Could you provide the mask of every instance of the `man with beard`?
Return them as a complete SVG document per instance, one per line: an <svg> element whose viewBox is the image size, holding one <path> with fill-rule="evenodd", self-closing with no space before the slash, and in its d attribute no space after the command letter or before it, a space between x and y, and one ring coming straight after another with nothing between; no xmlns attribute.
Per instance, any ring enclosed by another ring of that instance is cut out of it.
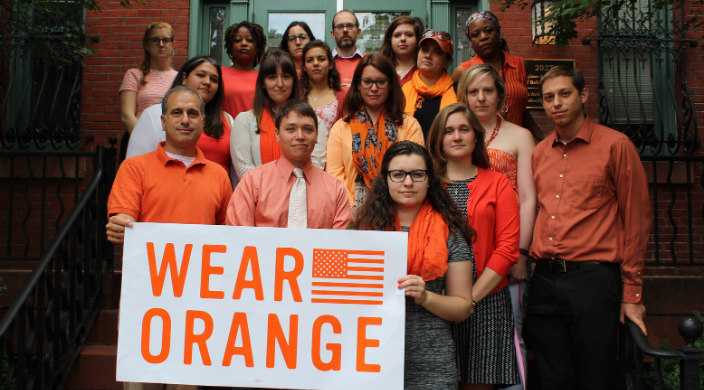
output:
<svg viewBox="0 0 704 390"><path fill-rule="evenodd" d="M350 86L353 76L355 68L364 55L356 46L356 42L358 37L361 32L358 21L354 13L348 10L341 10L334 16L332 26L331 34L337 44L332 53L340 76L342 90L346 93Z"/></svg>

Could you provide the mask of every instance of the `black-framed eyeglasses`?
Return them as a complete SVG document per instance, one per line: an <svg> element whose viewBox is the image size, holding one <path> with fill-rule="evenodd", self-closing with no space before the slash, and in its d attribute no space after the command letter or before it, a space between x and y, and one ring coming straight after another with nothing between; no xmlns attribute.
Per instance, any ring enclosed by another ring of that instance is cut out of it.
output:
<svg viewBox="0 0 704 390"><path fill-rule="evenodd" d="M346 24L338 24L334 26L334 29L339 30L345 30L343 29L351 30L358 26L352 23L348 23Z"/></svg>
<svg viewBox="0 0 704 390"><path fill-rule="evenodd" d="M163 38L155 37L151 37L153 38L148 38L148 40L151 44L158 45L161 43L165 45L167 45L173 42L173 38L167 37Z"/></svg>
<svg viewBox="0 0 704 390"><path fill-rule="evenodd" d="M389 86L389 80L388 78L384 78L376 79L377 80L366 78L362 78L364 79L360 79L360 86L363 88L367 89L371 88L374 83L379 89L383 89Z"/></svg>
<svg viewBox="0 0 704 390"><path fill-rule="evenodd" d="M388 175L389 179L393 182L401 182L405 181L406 177L410 176L413 182L422 182L426 180L428 175L428 170L424 169L415 169L410 171L398 170L389 170Z"/></svg>
<svg viewBox="0 0 704 390"><path fill-rule="evenodd" d="M423 38L430 37L436 37L441 40L444 41L448 41L452 40L448 32L429 29L425 29L422 35Z"/></svg>
<svg viewBox="0 0 704 390"><path fill-rule="evenodd" d="M304 40L309 39L309 36L307 34L301 33L302 34L294 35L289 35L287 38L288 41L291 42L295 41L297 39Z"/></svg>

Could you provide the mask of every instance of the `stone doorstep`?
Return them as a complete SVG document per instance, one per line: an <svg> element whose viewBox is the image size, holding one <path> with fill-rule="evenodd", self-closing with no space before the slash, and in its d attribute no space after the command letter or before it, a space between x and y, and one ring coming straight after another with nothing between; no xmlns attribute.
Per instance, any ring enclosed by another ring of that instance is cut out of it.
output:
<svg viewBox="0 0 704 390"><path fill-rule="evenodd" d="M117 345L84 345L63 388L69 390L122 390L123 384L115 380L116 374L116 367Z"/></svg>

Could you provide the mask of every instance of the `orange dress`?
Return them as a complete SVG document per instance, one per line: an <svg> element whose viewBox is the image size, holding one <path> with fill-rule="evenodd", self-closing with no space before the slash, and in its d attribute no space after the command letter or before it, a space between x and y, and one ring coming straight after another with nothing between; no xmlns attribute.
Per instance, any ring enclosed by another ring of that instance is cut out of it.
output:
<svg viewBox="0 0 704 390"><path fill-rule="evenodd" d="M499 149L487 148L491 167L491 170L504 174L508 179L516 195L517 202L519 200L517 188L517 161L515 157L509 153Z"/></svg>

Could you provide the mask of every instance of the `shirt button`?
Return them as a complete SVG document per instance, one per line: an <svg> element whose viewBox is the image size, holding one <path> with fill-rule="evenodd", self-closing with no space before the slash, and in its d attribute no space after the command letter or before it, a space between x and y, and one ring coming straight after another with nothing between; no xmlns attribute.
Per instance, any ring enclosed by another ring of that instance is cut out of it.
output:
<svg viewBox="0 0 704 390"><path fill-rule="evenodd" d="M563 155L563 158L566 158L567 156L567 155L565 152Z"/></svg>
<svg viewBox="0 0 704 390"><path fill-rule="evenodd" d="M559 177L562 178L565 176L563 174L559 174Z"/></svg>
<svg viewBox="0 0 704 390"><path fill-rule="evenodd" d="M635 294L636 297L640 297L640 294L638 293Z"/></svg>
<svg viewBox="0 0 704 390"><path fill-rule="evenodd" d="M560 197L559 193L557 196L556 194L556 199L559 199Z"/></svg>
<svg viewBox="0 0 704 390"><path fill-rule="evenodd" d="M552 218L550 219L553 219L554 221L555 217L554 215L550 217Z"/></svg>
<svg viewBox="0 0 704 390"><path fill-rule="evenodd" d="M551 237L549 237L548 240L551 241L554 239Z"/></svg>

